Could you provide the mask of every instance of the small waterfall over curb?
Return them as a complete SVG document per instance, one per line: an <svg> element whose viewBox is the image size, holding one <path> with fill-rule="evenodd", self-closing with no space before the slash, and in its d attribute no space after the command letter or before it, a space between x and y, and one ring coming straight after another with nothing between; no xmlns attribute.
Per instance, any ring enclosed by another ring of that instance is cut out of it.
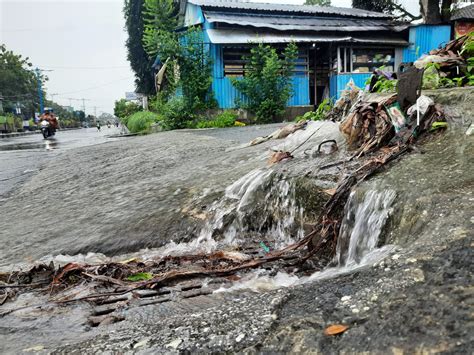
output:
<svg viewBox="0 0 474 355"><path fill-rule="evenodd" d="M362 258L367 254L373 251L377 246L382 229L391 211L391 206L396 196L395 190L386 190L381 192L369 190L362 196L355 191L352 192L345 206L344 216L339 233L339 237L336 252L336 259L339 266L347 266L359 264Z"/></svg>
<svg viewBox="0 0 474 355"><path fill-rule="evenodd" d="M263 291L285 287L294 286L314 281L333 278L339 275L350 273L376 263L385 258L395 247L388 245L377 247L382 230L392 210L392 205L396 196L396 192L392 190L377 191L373 190L363 191L354 190L351 194L345 206L345 215L342 223L335 257L336 267L329 267L308 277L299 277L282 272L278 272L275 276L271 277L262 270L258 270L251 274L247 275L239 282L228 288L221 288L215 292L229 292L237 290L248 289L256 291Z"/></svg>
<svg viewBox="0 0 474 355"><path fill-rule="evenodd" d="M202 229L197 244L204 242L212 245L216 234L222 235L221 244L226 245L235 245L244 242L242 238L254 234L273 242L272 248L279 248L292 243L304 235L303 226L303 208L297 205L295 194L295 187L292 180L278 175L271 169L256 169L243 176L227 187L223 197L212 205L209 211L213 216Z"/></svg>

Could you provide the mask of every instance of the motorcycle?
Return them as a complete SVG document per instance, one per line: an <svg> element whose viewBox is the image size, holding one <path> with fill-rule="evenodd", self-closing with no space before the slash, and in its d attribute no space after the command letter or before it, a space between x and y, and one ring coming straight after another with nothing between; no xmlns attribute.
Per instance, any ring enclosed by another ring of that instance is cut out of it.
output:
<svg viewBox="0 0 474 355"><path fill-rule="evenodd" d="M44 138L45 139L54 135L55 134L54 130L51 126L50 122L46 120L42 120L41 123L41 131Z"/></svg>

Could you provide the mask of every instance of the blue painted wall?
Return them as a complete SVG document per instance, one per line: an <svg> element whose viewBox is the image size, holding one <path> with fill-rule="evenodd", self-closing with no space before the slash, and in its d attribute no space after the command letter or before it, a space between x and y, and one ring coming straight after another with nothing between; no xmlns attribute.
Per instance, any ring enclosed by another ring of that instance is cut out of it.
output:
<svg viewBox="0 0 474 355"><path fill-rule="evenodd" d="M403 50L403 62L413 62L423 55L434 49L438 48L451 40L451 25L420 25L409 28L409 40L410 46Z"/></svg>
<svg viewBox="0 0 474 355"><path fill-rule="evenodd" d="M330 94L331 98L336 100L340 98L342 92L351 79L353 80L355 85L360 88L365 89L365 83L372 73L349 73L345 74L332 75L330 78Z"/></svg>

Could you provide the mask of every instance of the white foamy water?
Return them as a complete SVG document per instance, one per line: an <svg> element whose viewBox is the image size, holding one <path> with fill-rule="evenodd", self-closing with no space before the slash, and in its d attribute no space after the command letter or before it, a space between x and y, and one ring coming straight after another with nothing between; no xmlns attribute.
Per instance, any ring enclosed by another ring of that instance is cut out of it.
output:
<svg viewBox="0 0 474 355"><path fill-rule="evenodd" d="M338 263L338 267L329 267L321 271L316 272L308 277L299 277L282 272L278 272L274 277L268 276L261 270L245 275L242 280L227 288L221 287L215 292L230 292L245 289L256 291L265 291L285 287L295 286L310 282L333 278L340 275L351 273L375 264L385 258L394 250L394 246L388 245L377 248L381 232L392 210L391 207L397 194L391 190L379 192L371 190L363 194L351 193L345 208L345 216L342 223L337 248L336 260Z"/></svg>
<svg viewBox="0 0 474 355"><path fill-rule="evenodd" d="M396 195L395 191L391 190L387 190L380 192L372 190L367 192L362 196L355 191L352 192L345 207L344 218L341 225L336 253L336 259L341 266L358 264L364 256L376 249L380 234L392 210L390 207L395 199Z"/></svg>

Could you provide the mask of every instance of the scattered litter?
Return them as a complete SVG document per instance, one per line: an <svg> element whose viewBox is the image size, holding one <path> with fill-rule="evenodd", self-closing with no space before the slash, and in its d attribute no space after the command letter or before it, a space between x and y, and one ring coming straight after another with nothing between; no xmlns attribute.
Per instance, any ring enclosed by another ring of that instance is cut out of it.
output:
<svg viewBox="0 0 474 355"><path fill-rule="evenodd" d="M349 327L345 325L339 324L335 324L337 325L332 325L327 327L324 331L324 334L330 336L341 334L346 331Z"/></svg>

